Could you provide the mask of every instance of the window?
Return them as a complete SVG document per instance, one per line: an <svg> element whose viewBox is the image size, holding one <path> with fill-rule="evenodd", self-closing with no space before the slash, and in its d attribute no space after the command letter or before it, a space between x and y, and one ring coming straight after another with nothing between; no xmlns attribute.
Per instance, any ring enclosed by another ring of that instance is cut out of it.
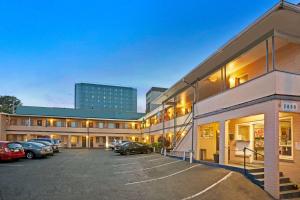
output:
<svg viewBox="0 0 300 200"><path fill-rule="evenodd" d="M37 120L37 126L42 126L42 120Z"/></svg>
<svg viewBox="0 0 300 200"><path fill-rule="evenodd" d="M250 140L250 125L237 125L237 140L248 141Z"/></svg>
<svg viewBox="0 0 300 200"><path fill-rule="evenodd" d="M292 159L293 155L293 141L292 136L293 138L292 127L292 118L282 118L284 119L280 119L279 132L279 154L281 159Z"/></svg>
<svg viewBox="0 0 300 200"><path fill-rule="evenodd" d="M266 41L263 41L254 47L238 57L227 64L226 65L226 87L229 88L233 88L239 85L257 77L265 73L266 73Z"/></svg>
<svg viewBox="0 0 300 200"><path fill-rule="evenodd" d="M278 70L284 71L292 73L300 74L300 42L294 39L279 37L275 37L275 68Z"/></svg>
<svg viewBox="0 0 300 200"><path fill-rule="evenodd" d="M96 143L99 143L100 141L100 137L96 137Z"/></svg>
<svg viewBox="0 0 300 200"><path fill-rule="evenodd" d="M98 128L104 128L104 123L103 122L99 122L98 124Z"/></svg>
<svg viewBox="0 0 300 200"><path fill-rule="evenodd" d="M115 124L113 123L108 123L108 128L115 128Z"/></svg>

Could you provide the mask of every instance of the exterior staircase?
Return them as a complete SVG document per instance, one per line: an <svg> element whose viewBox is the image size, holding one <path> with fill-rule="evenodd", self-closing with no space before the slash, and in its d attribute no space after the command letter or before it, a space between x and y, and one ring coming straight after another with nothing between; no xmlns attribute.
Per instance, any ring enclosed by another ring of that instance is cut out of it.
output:
<svg viewBox="0 0 300 200"><path fill-rule="evenodd" d="M287 199L300 198L300 191L297 185L291 182L290 179L290 178L283 176L285 175L281 172L279 172L280 178L280 199ZM264 188L264 168L255 168L253 169L247 169L246 176L253 182L262 188Z"/></svg>

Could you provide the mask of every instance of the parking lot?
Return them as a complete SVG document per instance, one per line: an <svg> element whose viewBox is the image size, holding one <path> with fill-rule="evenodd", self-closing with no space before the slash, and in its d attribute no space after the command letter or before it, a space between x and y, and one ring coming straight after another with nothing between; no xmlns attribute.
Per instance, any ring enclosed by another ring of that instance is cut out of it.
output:
<svg viewBox="0 0 300 200"><path fill-rule="evenodd" d="M144 154L125 156L121 156L110 151L102 150L73 149L71 150L64 150L54 156L43 159L25 160L21 160L17 162L10 162L0 163L0 200L23 199L33 200L52 199L86 199L166 199L237 199L273 199L262 190L247 180L240 174L222 169L198 164L190 164L187 162L172 158L162 156L158 154Z"/></svg>

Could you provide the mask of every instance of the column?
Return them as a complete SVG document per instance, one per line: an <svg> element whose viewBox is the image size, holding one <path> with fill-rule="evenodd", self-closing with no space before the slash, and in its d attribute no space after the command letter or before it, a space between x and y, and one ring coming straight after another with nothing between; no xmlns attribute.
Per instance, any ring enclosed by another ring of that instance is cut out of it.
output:
<svg viewBox="0 0 300 200"><path fill-rule="evenodd" d="M270 194L277 199L279 199L280 194L279 187L280 187L279 180L279 119L278 106L274 103L272 107L269 108L267 113L265 113L264 118L264 171L265 175L264 182L264 189Z"/></svg>
<svg viewBox="0 0 300 200"><path fill-rule="evenodd" d="M109 142L108 144L109 140L109 137L108 136L104 136L106 137L106 141L105 146L107 149L109 146Z"/></svg>
<svg viewBox="0 0 300 200"><path fill-rule="evenodd" d="M71 148L71 135L68 135L67 140L67 148Z"/></svg>
<svg viewBox="0 0 300 200"><path fill-rule="evenodd" d="M89 148L90 147L89 140L90 142L90 137L88 136L84 136L82 137L86 137L86 148Z"/></svg>
<svg viewBox="0 0 300 200"><path fill-rule="evenodd" d="M224 164L228 164L228 121L220 121L219 124L220 129L219 142L219 164L226 165Z"/></svg>
<svg viewBox="0 0 300 200"><path fill-rule="evenodd" d="M26 141L30 140L31 138L31 134L26 134Z"/></svg>

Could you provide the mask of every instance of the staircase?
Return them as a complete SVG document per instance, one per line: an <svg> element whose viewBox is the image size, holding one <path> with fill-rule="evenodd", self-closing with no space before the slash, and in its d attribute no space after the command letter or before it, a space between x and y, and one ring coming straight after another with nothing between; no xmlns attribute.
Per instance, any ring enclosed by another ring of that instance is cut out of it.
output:
<svg viewBox="0 0 300 200"><path fill-rule="evenodd" d="M172 144L172 148L173 150L177 148L181 143L184 139L189 133L192 127L191 124L193 119L192 118L192 112L190 112L186 118L184 122L182 127L177 131L175 135L175 139ZM181 134L184 132L187 132L182 136Z"/></svg>
<svg viewBox="0 0 300 200"><path fill-rule="evenodd" d="M283 176L285 175L281 172L279 172L280 180L280 199L287 199L300 198L300 191L297 185L291 182L290 179L290 178ZM262 188L264 188L264 168L257 168L253 169L247 169L246 172L246 176L253 182Z"/></svg>

